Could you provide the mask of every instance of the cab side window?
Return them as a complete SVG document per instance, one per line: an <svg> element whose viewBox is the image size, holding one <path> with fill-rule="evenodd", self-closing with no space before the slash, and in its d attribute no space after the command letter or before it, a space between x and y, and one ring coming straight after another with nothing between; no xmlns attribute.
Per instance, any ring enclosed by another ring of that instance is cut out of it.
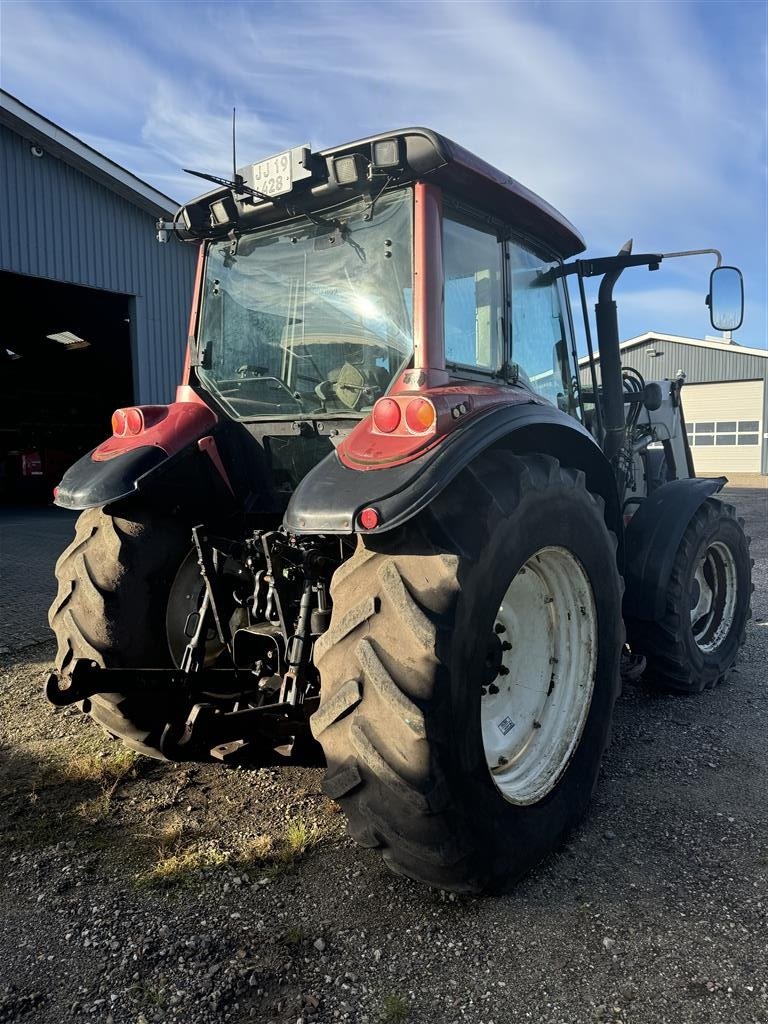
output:
<svg viewBox="0 0 768 1024"><path fill-rule="evenodd" d="M445 352L447 364L485 371L497 371L502 363L502 326L503 298L502 271L503 258L502 247L494 230L475 226L452 211L446 209L443 224L443 257L445 286L444 301Z"/></svg>
<svg viewBox="0 0 768 1024"><path fill-rule="evenodd" d="M558 265L553 261L548 261L520 242L508 241L511 310L510 323L511 362L516 366L520 377L535 391L566 412L575 414L577 405L574 397L568 344L569 334L567 315L561 283L548 272Z"/></svg>

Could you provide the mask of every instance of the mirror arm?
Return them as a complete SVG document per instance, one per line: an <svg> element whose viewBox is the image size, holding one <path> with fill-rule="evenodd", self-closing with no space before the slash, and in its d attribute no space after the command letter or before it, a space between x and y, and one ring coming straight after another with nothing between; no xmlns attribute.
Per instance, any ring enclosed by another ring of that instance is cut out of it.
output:
<svg viewBox="0 0 768 1024"><path fill-rule="evenodd" d="M722 263L722 255L720 251L716 249L711 248L709 249L705 249L666 253L662 255L664 259L697 255L711 254L715 255L717 260L716 267L720 267Z"/></svg>

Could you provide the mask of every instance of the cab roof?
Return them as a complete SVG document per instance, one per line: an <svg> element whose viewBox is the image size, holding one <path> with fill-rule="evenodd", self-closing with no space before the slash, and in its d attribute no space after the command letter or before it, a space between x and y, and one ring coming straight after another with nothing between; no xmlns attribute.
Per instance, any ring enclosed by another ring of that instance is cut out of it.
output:
<svg viewBox="0 0 768 1024"><path fill-rule="evenodd" d="M434 183L459 200L546 244L564 259L585 250L584 239L574 226L551 205L507 174L499 170L448 138L428 128L414 127L381 133L312 154L303 149L301 176L289 194L271 201L238 194L231 188L221 187L183 206L180 214L187 233L194 237L218 237L233 230L249 230L263 223L272 223L286 217L286 206L294 214L317 210L343 202L345 197L377 190L379 186L370 180L375 145L395 140L399 156L397 168L375 169L380 181L394 187L416 181ZM339 157L359 157L361 169L367 169L358 182L339 181ZM254 164L238 169L247 185ZM216 215L210 208L218 202Z"/></svg>

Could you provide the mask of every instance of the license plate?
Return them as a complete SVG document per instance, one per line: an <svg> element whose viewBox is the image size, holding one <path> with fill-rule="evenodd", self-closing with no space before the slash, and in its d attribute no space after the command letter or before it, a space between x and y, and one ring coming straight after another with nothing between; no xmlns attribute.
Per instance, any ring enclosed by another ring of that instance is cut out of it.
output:
<svg viewBox="0 0 768 1024"><path fill-rule="evenodd" d="M277 196L291 191L293 186L292 163L292 154L290 150L251 165L251 175L254 189L268 196Z"/></svg>

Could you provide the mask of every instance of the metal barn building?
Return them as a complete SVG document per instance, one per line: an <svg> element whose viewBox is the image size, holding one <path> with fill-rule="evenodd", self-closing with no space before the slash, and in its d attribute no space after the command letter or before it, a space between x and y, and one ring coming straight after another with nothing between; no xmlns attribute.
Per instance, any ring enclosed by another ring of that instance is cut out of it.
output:
<svg viewBox="0 0 768 1024"><path fill-rule="evenodd" d="M681 370L687 377L682 393L684 414L697 474L768 473L768 350L747 347L719 338L696 339L650 332L626 341L620 345L622 364L637 369L647 381L674 378ZM582 364L581 377L585 384L590 377Z"/></svg>
<svg viewBox="0 0 768 1024"><path fill-rule="evenodd" d="M178 204L8 94L0 91L0 281L4 325L0 358L0 498L44 498L68 464L108 435L111 412L118 406L133 403L162 403L171 399L180 375L194 277L196 249L172 239L163 246L156 241L155 221L171 217Z"/></svg>

